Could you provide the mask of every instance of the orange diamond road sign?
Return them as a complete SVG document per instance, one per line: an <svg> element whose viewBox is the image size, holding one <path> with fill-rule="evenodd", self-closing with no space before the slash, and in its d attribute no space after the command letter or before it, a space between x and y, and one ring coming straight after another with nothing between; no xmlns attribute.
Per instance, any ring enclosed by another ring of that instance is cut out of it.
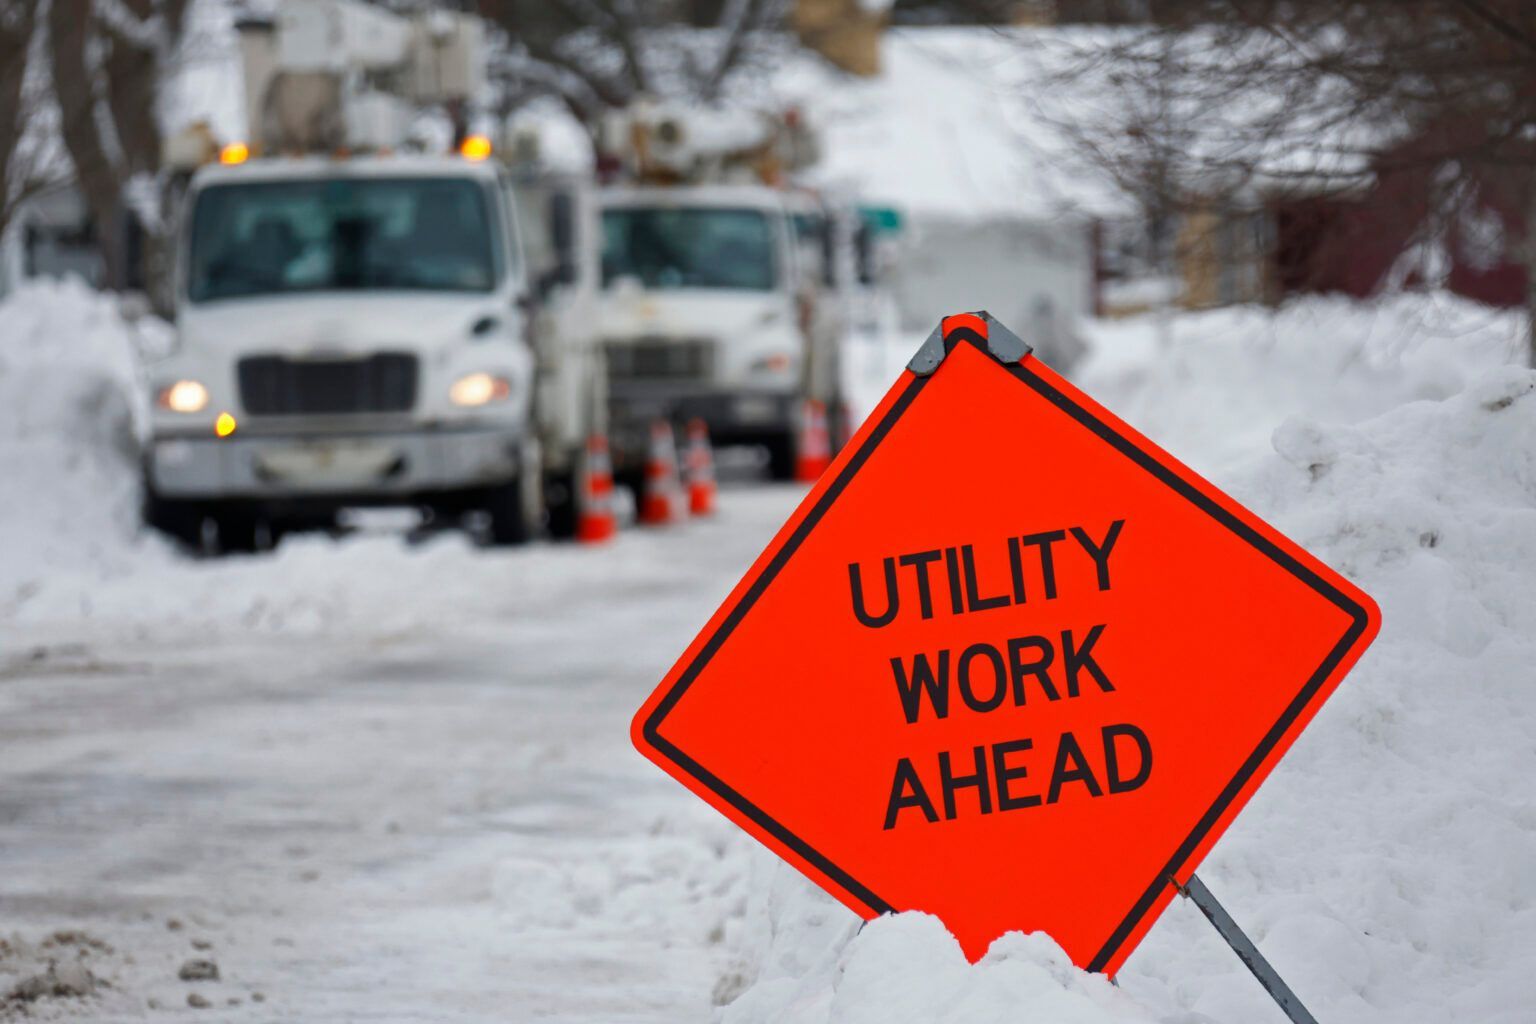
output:
<svg viewBox="0 0 1536 1024"><path fill-rule="evenodd" d="M1046 931L1084 968L1113 974L1376 634L1380 615L1365 594L1033 358L1024 344L984 313L947 318L634 718L633 741L652 760L865 918L892 911L923 910L941 917L973 960L1006 930Z"/></svg>

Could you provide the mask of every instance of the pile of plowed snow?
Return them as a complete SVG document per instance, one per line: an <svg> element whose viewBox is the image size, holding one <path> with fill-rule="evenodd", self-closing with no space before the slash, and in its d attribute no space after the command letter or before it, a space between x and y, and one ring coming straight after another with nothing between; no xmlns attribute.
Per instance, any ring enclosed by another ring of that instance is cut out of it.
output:
<svg viewBox="0 0 1536 1024"><path fill-rule="evenodd" d="M29 283L0 303L0 532L5 538L5 557L0 559L0 608L26 596L42 578L78 570L110 573L126 570L136 553L139 448L135 425L136 331L121 318L115 301L74 280ZM146 330L163 329L163 325L145 325Z"/></svg>
<svg viewBox="0 0 1536 1024"><path fill-rule="evenodd" d="M1523 360L1524 318L1446 293L1403 293L1366 303L1340 297L1309 297L1274 310L1254 305L1176 314L1162 324L1152 316L1086 323L1092 353L1071 375L1123 418L1205 474L1214 474L1268 450L1270 433L1288 416L1303 415L1335 423L1357 423L1413 400L1446 398L1491 369Z"/></svg>
<svg viewBox="0 0 1536 1024"><path fill-rule="evenodd" d="M1320 1020L1400 1024L1452 1021L1527 1022L1536 999L1536 797L1536 466L1536 372L1499 364L1518 353L1519 321L1455 302L1405 298L1370 307L1320 300L1271 316L1247 309L1179 317L1168 345L1147 321L1099 329L1099 353L1084 375L1090 391L1375 596L1385 623L1377 641L1199 871ZM860 928L853 915L763 854L736 1000L721 1011L724 1022L1000 1022L1257 1021L1283 1018L1193 907L1176 900L1120 974L1118 989L1075 969L1045 936L1008 935L972 966L936 919L908 913ZM1030 868L1024 850L1016 863L962 866L1005 879Z"/></svg>

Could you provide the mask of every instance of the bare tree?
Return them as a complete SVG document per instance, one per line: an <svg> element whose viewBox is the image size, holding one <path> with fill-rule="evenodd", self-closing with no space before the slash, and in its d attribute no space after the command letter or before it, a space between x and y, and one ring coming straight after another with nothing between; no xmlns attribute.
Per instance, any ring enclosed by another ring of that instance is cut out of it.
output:
<svg viewBox="0 0 1536 1024"><path fill-rule="evenodd" d="M481 11L502 33L506 46L495 73L511 105L538 96L555 96L581 121L591 128L604 110L622 107L639 95L678 96L710 103L723 95L733 77L763 55L764 30L782 25L788 0L726 0L722 3L697 2L687 6L644 0L480 0Z"/></svg>
<svg viewBox="0 0 1536 1024"><path fill-rule="evenodd" d="M0 0L0 235L7 228L24 202L38 193L61 182L67 173L38 124L40 110L45 104L45 78L33 57L38 47L38 9L33 0Z"/></svg>
<svg viewBox="0 0 1536 1024"><path fill-rule="evenodd" d="M165 225L157 183L162 137L156 114L159 92L183 30L189 0L49 0L48 37L52 89L59 113L59 131L96 231L108 287L121 288L129 284L124 226L131 213L145 230L150 250L145 256L152 269L160 260Z"/></svg>
<svg viewBox="0 0 1536 1024"><path fill-rule="evenodd" d="M1073 74L1098 76L1114 97L1095 118L1075 119L1072 127L1092 160L1167 208L1262 190L1267 194L1367 185L1389 176L1416 181L1425 223L1443 223L1470 194L1516 212L1507 252L1527 267L1531 360L1536 365L1536 6L1520 0L1160 0L1154 5L1159 24L1090 39ZM1169 158L1173 171L1143 161L1149 148ZM1144 117L1150 96L1162 97L1155 117Z"/></svg>
<svg viewBox="0 0 1536 1024"><path fill-rule="evenodd" d="M12 165L19 148L23 123L22 102L35 20L35 9L31 4L13 0L0 5L0 233L8 223L15 205L27 188L25 181L14 181L26 175L13 172Z"/></svg>

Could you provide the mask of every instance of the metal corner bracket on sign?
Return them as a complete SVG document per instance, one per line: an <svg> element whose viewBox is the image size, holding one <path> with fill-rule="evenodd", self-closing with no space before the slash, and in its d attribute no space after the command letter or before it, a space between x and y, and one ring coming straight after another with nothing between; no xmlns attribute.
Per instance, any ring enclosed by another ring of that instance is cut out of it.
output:
<svg viewBox="0 0 1536 1024"><path fill-rule="evenodd" d="M1187 884L1180 884L1176 879L1172 880L1179 893L1192 901L1247 967L1293 1024L1317 1024L1316 1019L1258 950L1256 946L1198 877L1192 873Z"/></svg>
<svg viewBox="0 0 1536 1024"><path fill-rule="evenodd" d="M978 312L960 315L978 318L984 329L984 334L963 323L945 330L946 323L961 317L946 317L927 338L908 363L908 369L918 377L926 377L936 371L950 351L961 341L970 340L1004 365L1020 362L1033 351L1032 347L985 311Z"/></svg>

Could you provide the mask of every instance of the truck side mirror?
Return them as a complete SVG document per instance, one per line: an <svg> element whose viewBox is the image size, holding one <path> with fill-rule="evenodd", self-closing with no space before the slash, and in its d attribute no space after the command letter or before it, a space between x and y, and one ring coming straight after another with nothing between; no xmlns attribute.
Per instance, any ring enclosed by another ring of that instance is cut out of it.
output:
<svg viewBox="0 0 1536 1024"><path fill-rule="evenodd" d="M534 279L532 289L538 299L543 302L559 286L577 281L575 206L573 197L569 192L555 191L549 195L546 208L546 223L553 264L542 269Z"/></svg>
<svg viewBox="0 0 1536 1024"><path fill-rule="evenodd" d="M558 283L572 283L576 277L575 251L577 247L574 198L569 192L557 191L549 197L549 226Z"/></svg>

